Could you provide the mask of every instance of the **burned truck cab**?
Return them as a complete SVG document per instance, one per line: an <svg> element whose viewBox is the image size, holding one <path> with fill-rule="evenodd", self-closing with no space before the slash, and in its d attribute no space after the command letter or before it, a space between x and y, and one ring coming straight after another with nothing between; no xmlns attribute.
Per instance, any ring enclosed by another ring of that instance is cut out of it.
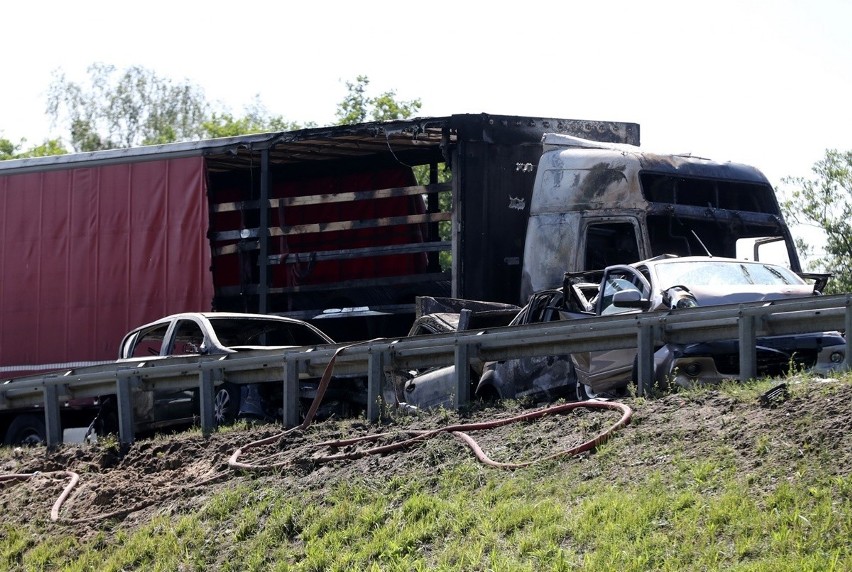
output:
<svg viewBox="0 0 852 572"><path fill-rule="evenodd" d="M764 175L754 167L730 162L722 163L698 157L647 153L632 145L595 142L560 134L546 134L543 138L543 153L536 172L525 244L521 291L521 304L534 292L560 286L565 273L601 269L614 264L626 264L665 254L683 256L706 255L734 258L759 259L783 265L798 273L801 269L792 237L784 221L772 187Z"/></svg>

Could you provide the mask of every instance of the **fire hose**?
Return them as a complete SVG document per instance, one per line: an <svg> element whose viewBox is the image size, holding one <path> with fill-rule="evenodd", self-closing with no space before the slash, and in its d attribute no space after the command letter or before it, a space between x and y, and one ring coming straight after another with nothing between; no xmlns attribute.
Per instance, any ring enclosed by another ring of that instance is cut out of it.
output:
<svg viewBox="0 0 852 572"><path fill-rule="evenodd" d="M508 469L518 468L559 457L575 455L595 448L608 440L615 431L629 423L632 416L632 408L619 402L599 401L584 401L564 404L540 409L513 417L485 422L453 425L433 430L406 432L415 436L398 442L355 451L311 458L312 462L318 463L355 459L369 455L390 453L410 446L441 434L448 433L461 440L469 446L480 461L492 467ZM588 408L618 410L622 413L621 418L606 430L589 440L573 448L557 452L535 460L519 463L502 463L490 459L478 444L467 432L491 429L510 424L566 413L577 408ZM263 464L254 464L238 461L239 457L247 450L276 442L294 432L303 431L309 427L330 383L331 375L337 356L352 345L347 345L337 349L326 366L315 397L302 423L280 433L245 445L234 452L228 462L230 468L255 471L272 469L290 465L288 461ZM317 443L314 447L341 448L367 441L375 441L392 435L387 432L354 438Z"/></svg>
<svg viewBox="0 0 852 572"><path fill-rule="evenodd" d="M391 453L411 446L442 434L451 434L469 446L479 460L488 466L505 469L514 469L561 457L575 455L594 449L608 440L614 432L630 423L633 409L619 402L601 401L583 401L542 408L512 417L477 423L456 424L432 430L405 431L412 437L394 443L329 455L312 457L311 461L317 463L357 459L365 456ZM491 460L468 432L487 430L515 423L535 420L548 416L564 414L578 408L615 410L621 412L621 417L607 429L594 437L572 448L556 452L534 460L516 463L506 463ZM315 397L301 424L269 437L249 443L237 449L228 460L229 468L253 471L268 470L292 464L288 462L260 464L247 463L238 460L243 453L253 448L274 443L295 431L304 431L311 425L330 383L335 361L344 350L358 344L348 344L337 349L326 366ZM38 476L57 477L67 477L69 481L51 509L51 521L58 521L60 509L80 479L77 473L67 470L63 471L6 474L0 476L0 482L24 480ZM392 433L379 433L355 438L321 442L312 446L338 449L390 437ZM64 519L69 523L78 523L116 517L150 506L156 501L151 500L111 512L84 519ZM198 486L219 480L224 475L218 474L190 486Z"/></svg>

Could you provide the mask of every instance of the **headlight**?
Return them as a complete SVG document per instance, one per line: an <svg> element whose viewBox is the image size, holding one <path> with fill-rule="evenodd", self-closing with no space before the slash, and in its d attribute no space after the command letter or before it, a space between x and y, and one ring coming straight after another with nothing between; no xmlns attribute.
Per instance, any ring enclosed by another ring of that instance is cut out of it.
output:
<svg viewBox="0 0 852 572"><path fill-rule="evenodd" d="M701 364L698 362L691 362L686 364L683 368L684 373L691 377L697 377L701 372Z"/></svg>
<svg viewBox="0 0 852 572"><path fill-rule="evenodd" d="M696 307L698 306L698 302L692 294L686 287L677 285L669 288L663 291L663 304L671 309L680 309Z"/></svg>
<svg viewBox="0 0 852 572"><path fill-rule="evenodd" d="M697 307L698 304L695 298L690 295L686 295L676 300L674 307L675 309L690 308Z"/></svg>
<svg viewBox="0 0 852 572"><path fill-rule="evenodd" d="M844 356L843 352L835 351L831 353L829 357L830 361L834 364L839 364L843 362L844 360Z"/></svg>

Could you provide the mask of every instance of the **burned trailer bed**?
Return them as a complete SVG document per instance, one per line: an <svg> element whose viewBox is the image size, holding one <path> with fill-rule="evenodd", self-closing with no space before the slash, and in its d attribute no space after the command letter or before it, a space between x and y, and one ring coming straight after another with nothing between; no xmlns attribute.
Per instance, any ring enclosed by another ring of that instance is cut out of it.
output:
<svg viewBox="0 0 852 572"><path fill-rule="evenodd" d="M405 334L412 321L416 296L454 297L514 304L518 302L527 209L544 132L574 133L602 141L638 143L638 125L633 124L477 114L311 129L277 134L249 146L241 145L207 155L212 261L216 309L243 311L247 308L310 320L340 341Z"/></svg>
<svg viewBox="0 0 852 572"><path fill-rule="evenodd" d="M639 143L638 124L479 114L464 114L291 131L0 162L0 221L4 234L0 256L0 379L81 363L113 359L122 334L136 325L178 312L222 310L281 314L310 321L340 341L405 334L413 319L415 296L432 295L517 303L527 213L543 132L562 132L603 141ZM451 261L440 262L441 252L451 253Z"/></svg>

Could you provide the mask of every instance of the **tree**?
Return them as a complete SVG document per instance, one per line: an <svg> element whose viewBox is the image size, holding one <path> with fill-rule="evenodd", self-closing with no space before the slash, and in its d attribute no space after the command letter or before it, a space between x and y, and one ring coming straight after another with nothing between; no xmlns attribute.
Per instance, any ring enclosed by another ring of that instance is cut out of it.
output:
<svg viewBox="0 0 852 572"><path fill-rule="evenodd" d="M201 88L187 81L176 83L140 66L132 66L121 72L111 65L96 63L88 67L89 84L85 87L67 79L62 72L57 71L49 88L47 110L54 123L66 123L70 136L72 148L76 151L89 151L197 139L203 135L202 123L209 115L209 106Z"/></svg>
<svg viewBox="0 0 852 572"><path fill-rule="evenodd" d="M228 112L213 112L208 120L202 123L205 138L231 137L245 134L266 132L287 131L295 130L307 127L315 127L316 123L310 122L300 125L299 123L286 121L282 116L271 116L261 101L259 95L256 95L253 103L245 108L245 116L237 117Z"/></svg>
<svg viewBox="0 0 852 572"><path fill-rule="evenodd" d="M9 140L0 137L0 160L6 160L66 154L68 152L62 145L60 140L56 139L45 140L42 144L22 150L26 142L26 139L22 139L16 144Z"/></svg>
<svg viewBox="0 0 852 572"><path fill-rule="evenodd" d="M88 67L88 83L84 86L67 79L61 71L57 71L49 88L47 111L55 124L66 125L72 148L76 151L91 151L240 135L249 133L290 130L300 128L298 124L286 121L283 117L270 115L257 96L252 104L246 107L244 116L240 117L208 103L202 88L188 81L175 82L141 66L133 66L121 71L111 65L96 63Z"/></svg>
<svg viewBox="0 0 852 572"><path fill-rule="evenodd" d="M852 292L852 151L826 150L825 157L811 167L815 178L788 177L781 180L786 184L795 186L788 200L783 201L782 206L785 217L792 222L817 229L825 238L825 245L821 252L816 252L801 239L797 239L797 245L802 253L807 256L815 255L810 262L811 270L827 271L835 274L827 287L828 293Z"/></svg>
<svg viewBox="0 0 852 572"><path fill-rule="evenodd" d="M348 93L342 102L338 104L336 114L339 125L345 125L361 123L368 120L375 121L384 121L409 118L417 113L422 105L419 99L408 101L396 101L396 91L390 90L375 97L370 97L365 93L369 82L368 76L358 75L354 83L346 82Z"/></svg>

